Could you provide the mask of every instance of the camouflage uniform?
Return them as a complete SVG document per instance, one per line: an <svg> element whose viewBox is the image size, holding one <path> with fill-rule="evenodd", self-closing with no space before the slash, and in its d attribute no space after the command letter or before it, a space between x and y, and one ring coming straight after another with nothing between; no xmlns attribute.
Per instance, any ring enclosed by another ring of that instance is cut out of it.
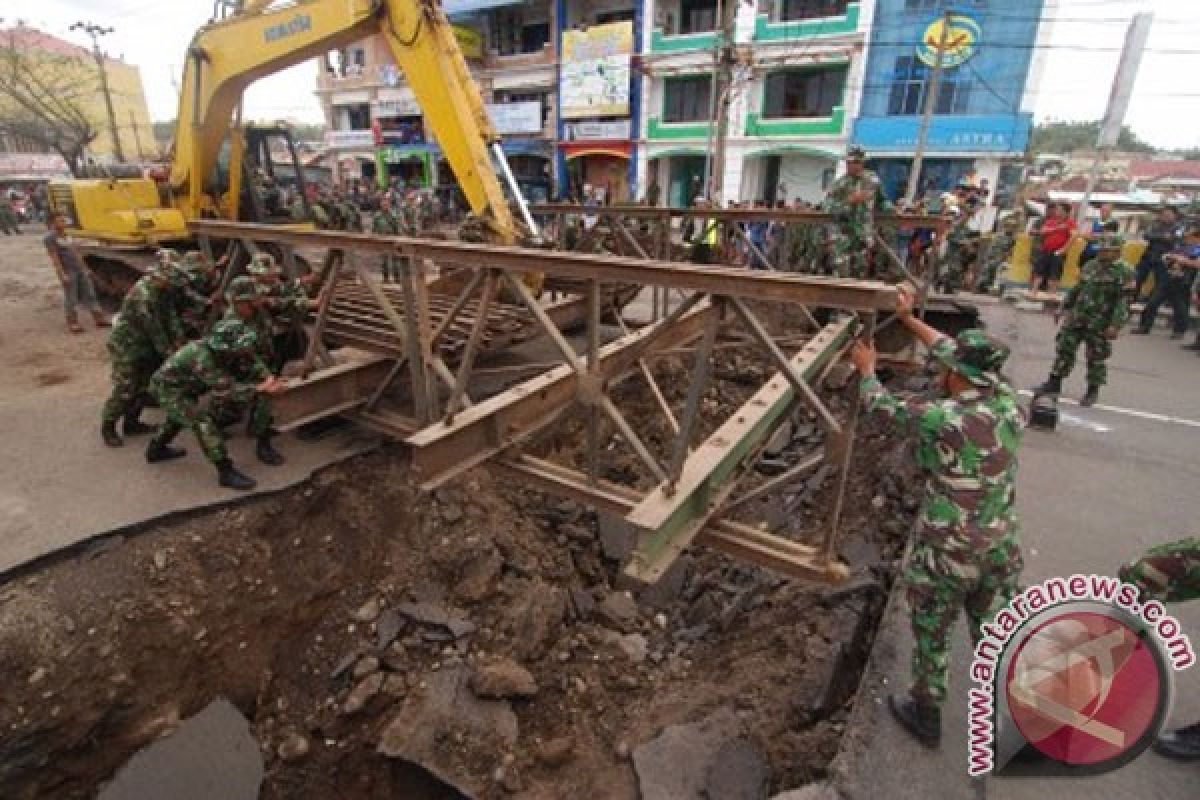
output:
<svg viewBox="0 0 1200 800"><path fill-rule="evenodd" d="M401 235L401 224L399 218L390 210L386 211L381 209L374 214L372 222L372 233L379 235ZM383 281L400 281L400 270L397 256L386 254L381 257L381 266Z"/></svg>
<svg viewBox="0 0 1200 800"><path fill-rule="evenodd" d="M945 698L950 631L961 607L965 608L973 641L980 637L980 626L1014 596L1022 565L1015 501L1016 454L1022 437L1023 419L1015 393L998 373L1008 351L979 330L967 330L954 339L942 338L932 346L932 355L975 385L973 389L939 400L898 400L874 376L863 379L861 393L867 410L884 414L917 433L917 463L928 473L912 556L905 574L914 637L912 697L922 705L940 704Z"/></svg>
<svg viewBox="0 0 1200 800"><path fill-rule="evenodd" d="M150 443L151 448L164 448L182 429L189 429L194 433L208 460L214 464L228 461L225 439L216 415L224 415L233 405L250 409L250 433L263 437L269 432L271 421L269 404L256 393L255 387L270 376L267 366L256 356L257 337L253 330L236 321L221 320L206 338L185 345L161 366L151 379L150 389L166 413L166 420Z"/></svg>
<svg viewBox="0 0 1200 800"><path fill-rule="evenodd" d="M985 293L991 291L995 284L1001 268L1007 261L1016 242L1016 237L1013 230L1007 227L993 237L988 247L986 261L983 272L976 287L977 291Z"/></svg>
<svg viewBox="0 0 1200 800"><path fill-rule="evenodd" d="M278 374L288 360L304 350L303 331L297 336L292 335L307 317L309 309L309 296L303 285L296 279L284 277L282 271L269 254L262 253L256 255L246 269L258 284L260 296L263 300L255 319L247 322L255 331L258 336L259 354L274 374Z"/></svg>
<svg viewBox="0 0 1200 800"><path fill-rule="evenodd" d="M199 338L208 327L212 298L218 287L219 283L216 271L203 255L195 250L184 254L182 262L182 268L188 283L180 293L179 312L185 331L189 339Z"/></svg>
<svg viewBox="0 0 1200 800"><path fill-rule="evenodd" d="M947 236L947 248L941 265L939 282L943 291L947 293L956 293L963 285L967 270L969 255L971 232L967 225L968 219L965 213L960 213L955 219Z"/></svg>
<svg viewBox="0 0 1200 800"><path fill-rule="evenodd" d="M186 278L173 264L158 264L150 274L138 280L123 299L121 310L108 338L107 347L110 356L112 391L102 410L102 422L110 426L123 416L134 419L138 416L151 377L165 359L187 340L185 328L176 308L175 294L185 286ZM160 285L164 278L170 283L166 289Z"/></svg>
<svg viewBox="0 0 1200 800"><path fill-rule="evenodd" d="M1121 580L1138 586L1142 591L1144 599L1155 599L1165 602L1178 602L1200 599L1200 538L1192 537L1150 548L1140 559L1122 567L1118 573Z"/></svg>
<svg viewBox="0 0 1200 800"><path fill-rule="evenodd" d="M6 235L19 234L21 233L16 215L11 200L5 191L0 190L0 231Z"/></svg>
<svg viewBox="0 0 1200 800"><path fill-rule="evenodd" d="M835 217L831 234L835 272L838 277L865 278L868 272L868 256L874 242L874 216L876 212L890 210L890 205L884 194L878 177L873 172L865 171L855 178L846 173L834 183L827 194L824 205L825 210ZM864 191L870 196L864 204L852 204L849 197L857 191ZM861 157L861 151L853 151L848 155L852 158Z"/></svg>
<svg viewBox="0 0 1200 800"><path fill-rule="evenodd" d="M1077 351L1081 343L1085 344L1087 364L1087 383L1089 387L1100 387L1106 383L1107 373L1105 361L1112 355L1112 344L1105 334L1109 327L1120 329L1130 317L1125 288L1133 277L1133 271L1123 260L1105 261L1098 258L1087 263L1082 269L1079 281L1068 293L1064 302L1068 315L1056 338L1056 357L1050 374L1060 380L1068 376L1074 365Z"/></svg>

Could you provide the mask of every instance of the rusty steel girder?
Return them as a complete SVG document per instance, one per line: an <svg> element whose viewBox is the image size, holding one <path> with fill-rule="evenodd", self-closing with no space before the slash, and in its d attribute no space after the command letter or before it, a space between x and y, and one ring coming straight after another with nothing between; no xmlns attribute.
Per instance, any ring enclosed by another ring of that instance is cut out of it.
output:
<svg viewBox="0 0 1200 800"><path fill-rule="evenodd" d="M200 220L192 225L198 237L238 241L247 252L268 246L287 255L297 248L326 250L335 266L320 302L305 368L325 363L277 401L280 418L296 424L329 411L356 414L365 424L399 439L411 450L413 468L423 488L432 489L480 465L541 489L573 497L622 516L639 532L639 546L625 573L642 582L655 582L685 548L696 542L797 577L830 583L847 577L834 553L841 503L832 516L822 546L806 546L728 517L747 510L737 493L766 494L775 484L747 487L741 482L775 430L800 404L808 407L831 440L840 443L837 468L845 475L855 426L838 419L825 405L815 387L858 330L895 307L896 291L889 284L695 265L662 260ZM741 407L729 412L711 435L699 440L702 399L713 378L711 367L722 334L739 324L746 335L733 345L756 348L776 370ZM477 379L476 361L491 356L487 348L526 340L536 333L556 351L559 362L520 382L496 387ZM574 409L586 438L585 469L557 464L526 452ZM682 408L672 408L646 361L666 352L691 354L692 372ZM623 406L615 385L632 377L644 381L674 440L665 443L645 437L646 419ZM662 295L663 313L642 328L625 329L614 287L649 286ZM608 446L627 446L643 474L631 485L616 485L600 476L601 429L608 427ZM405 263L399 284L383 285L348 253L390 255ZM763 306L805 307L802 329L780 335L758 318ZM547 285L570 293L547 300L535 297L520 279L529 271L543 274ZM373 354L350 365L333 363L325 347L348 343ZM583 325L585 342L574 345L563 330L569 321ZM600 331L605 318L618 320L620 334L605 343ZM389 385L402 389L393 408L379 403ZM467 280L443 281L445 275L467 275ZM822 327L810 310L824 309ZM796 470L821 463L815 455Z"/></svg>

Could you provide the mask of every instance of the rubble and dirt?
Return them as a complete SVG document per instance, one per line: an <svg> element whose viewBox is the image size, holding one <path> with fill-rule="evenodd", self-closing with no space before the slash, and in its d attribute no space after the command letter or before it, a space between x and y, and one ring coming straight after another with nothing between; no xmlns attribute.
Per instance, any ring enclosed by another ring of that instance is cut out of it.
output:
<svg viewBox="0 0 1200 800"><path fill-rule="evenodd" d="M621 527L575 503L498 482L479 469L428 495L417 491L400 449L388 448L321 471L300 487L217 511L178 518L48 559L7 576L0 585L0 671L8 686L0 714L0 797L92 798L133 755L224 696L247 718L264 763L262 798L633 798L647 795L644 755L673 726L717 725L711 747L697 757L699 796L758 797L822 779L833 758L916 502L904 449L865 422L856 451L840 548L855 576L840 589L804 585L697 547L656 588L631 593L621 579ZM774 497L739 510L740 517L759 515L808 544L819 542L836 482L819 470ZM703 397L705 435L767 375L765 367L736 352L719 371L736 379L717 384ZM822 445L813 418L799 412L771 456L788 462ZM609 437L603 460L607 478L636 483L628 448ZM687 385L688 359L671 357L654 365L673 403ZM583 414L544 450L579 464ZM661 419L646 438L660 450L669 438ZM654 402L642 396L646 420L654 417Z"/></svg>

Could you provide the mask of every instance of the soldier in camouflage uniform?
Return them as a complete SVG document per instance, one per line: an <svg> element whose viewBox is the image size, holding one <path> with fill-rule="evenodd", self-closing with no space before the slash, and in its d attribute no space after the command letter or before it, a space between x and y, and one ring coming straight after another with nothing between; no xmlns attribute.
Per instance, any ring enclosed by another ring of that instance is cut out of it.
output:
<svg viewBox="0 0 1200 800"><path fill-rule="evenodd" d="M102 438L107 446L119 447L124 443L116 428L117 421L124 418L123 430L126 435L137 435L154 431L153 427L141 423L139 417L146 403L146 393L150 378L167 357L186 342L186 331L177 310L177 296L187 286L187 278L177 264L177 253L160 250L158 263L130 289L123 300L120 313L106 342L110 357L112 389L102 411Z"/></svg>
<svg viewBox="0 0 1200 800"><path fill-rule="evenodd" d="M1008 217L1001 224L1001 229L991 239L988 245L985 262L980 278L976 286L976 291L980 293L990 293L994 287L1001 269L1007 262L1016 243L1016 217Z"/></svg>
<svg viewBox="0 0 1200 800"><path fill-rule="evenodd" d="M968 226L969 217L961 209L955 208L948 213L952 214L952 223L946 239L946 249L939 271L939 282L941 290L950 294L957 293L962 287L967 273L971 247L971 232Z"/></svg>
<svg viewBox="0 0 1200 800"><path fill-rule="evenodd" d="M972 641L980 639L980 626L1015 595L1022 562L1015 505L1016 458L1024 423L1016 394L999 372L1010 350L978 329L966 330L951 340L912 315L913 292L902 286L897 311L904 323L929 349L942 368L942 398L900 400L884 388L874 373L876 355L872 344L856 343L851 358L863 376L860 392L867 409L887 416L917 433L917 463L929 474L919 514L912 554L905 576L916 647L913 653L913 683L908 697L893 695L889 703L896 718L924 744L935 747L941 738L940 706L946 695L950 632L961 608L966 610Z"/></svg>
<svg viewBox="0 0 1200 800"><path fill-rule="evenodd" d="M17 217L10 197L7 190L0 190L0 231L6 235L21 234Z"/></svg>
<svg viewBox="0 0 1200 800"><path fill-rule="evenodd" d="M216 267L200 251L189 251L182 256L181 267L187 279L187 285L179 294L179 311L188 339L194 339L202 335L208 327L211 308L220 282Z"/></svg>
<svg viewBox="0 0 1200 800"><path fill-rule="evenodd" d="M397 215L393 212L391 200L387 194L380 199L380 207L373 217L371 229L372 233L380 235L393 236L401 235L401 224ZM400 281L400 267L397 256L385 253L381 258L382 278L384 282Z"/></svg>
<svg viewBox="0 0 1200 800"><path fill-rule="evenodd" d="M1200 537L1190 537L1150 548L1137 560L1120 568L1117 574L1122 581L1138 586L1141 591L1141 601L1180 602L1200 599ZM1159 735L1153 748L1162 755L1179 760L1191 761L1200 760L1200 722Z"/></svg>
<svg viewBox="0 0 1200 800"><path fill-rule="evenodd" d="M316 309L317 301L310 299L302 280L287 277L269 253L257 253L246 269L258 286L261 298L258 314L253 325L260 338L260 354L274 374L278 374L288 361L301 355L305 349L305 338L302 325L310 311Z"/></svg>
<svg viewBox="0 0 1200 800"><path fill-rule="evenodd" d="M263 463L274 466L284 462L270 442L271 414L263 395L279 392L285 385L272 375L256 354L257 337L253 330L237 320L224 319L217 322L208 336L184 346L162 365L151 379L150 388L166 413L166 420L147 447L146 458L150 464L185 456L186 451L169 444L184 427L193 432L208 459L217 468L219 485L240 490L252 489L257 483L234 467L225 445L225 437L213 415L213 404L242 403L250 408L252 433L257 437L256 455Z"/></svg>
<svg viewBox="0 0 1200 800"><path fill-rule="evenodd" d="M1037 395L1055 395L1060 394L1062 380L1069 375L1074 365L1077 351L1081 343L1085 344L1087 364L1087 391L1080 403L1084 406L1093 406L1107 377L1106 361L1112 354L1112 343L1129 317L1126 288L1134 278L1134 270L1119 258L1124 239L1116 235L1111 235L1100 241L1096 258L1084 265L1078 283L1068 292L1064 302L1066 316L1056 339L1056 357L1048 380L1034 390Z"/></svg>
<svg viewBox="0 0 1200 800"><path fill-rule="evenodd" d="M874 213L890 210L890 205L883 193L881 184L876 175L864 168L865 153L860 147L850 147L846 159L846 173L831 186L825 201L825 210L834 216L832 235L834 268L836 276L862 279L867 277L869 256L874 244Z"/></svg>

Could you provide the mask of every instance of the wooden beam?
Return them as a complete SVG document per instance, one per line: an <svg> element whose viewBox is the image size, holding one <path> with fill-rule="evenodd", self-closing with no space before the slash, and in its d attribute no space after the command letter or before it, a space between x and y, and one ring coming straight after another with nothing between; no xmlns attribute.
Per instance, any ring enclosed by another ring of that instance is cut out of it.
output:
<svg viewBox="0 0 1200 800"><path fill-rule="evenodd" d="M796 396L796 388L780 373L776 373L758 392L687 458L673 492L665 482L656 487L626 517L642 534L639 546L625 572L639 582L654 583L710 521L733 487L731 479L741 462L769 437L791 408ZM811 381L834 356L853 330L855 320L848 318L826 326L790 361L796 375Z"/></svg>
<svg viewBox="0 0 1200 800"><path fill-rule="evenodd" d="M405 441L413 448L412 464L425 489L431 489L477 465L544 427L573 402L582 385L577 368L563 364L525 381L493 397L484 400L458 414L451 423L439 421L415 433ZM677 346L699 337L713 309L703 303L677 320L648 326L601 347L597 373L601 382L610 381L633 368L637 360L653 349Z"/></svg>
<svg viewBox="0 0 1200 800"><path fill-rule="evenodd" d="M366 355L365 359L352 361L315 371L306 377L289 379L285 391L269 397L275 427L280 430L288 430L321 418L354 409L367 403L380 383L386 380L394 362L389 358Z"/></svg>

